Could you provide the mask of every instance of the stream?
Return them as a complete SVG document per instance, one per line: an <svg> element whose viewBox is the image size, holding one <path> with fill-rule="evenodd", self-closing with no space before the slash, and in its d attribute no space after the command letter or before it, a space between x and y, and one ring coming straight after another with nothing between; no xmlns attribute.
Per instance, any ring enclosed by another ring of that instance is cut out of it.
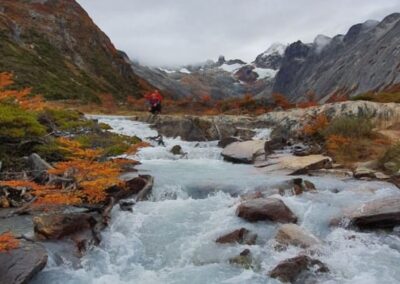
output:
<svg viewBox="0 0 400 284"><path fill-rule="evenodd" d="M250 223L237 217L235 213L241 194L257 190L269 190L294 177L279 175L264 175L251 165L240 165L223 162L216 142L185 142L178 139L165 139L166 147L159 146L142 149L134 158L143 162L138 168L141 174L150 174L156 178L151 200L137 203L133 208L133 213L121 211L117 205L113 211L111 224L103 233L103 240L100 246L93 249L77 263L59 255L59 251L50 251L47 267L34 279L33 283L86 283L125 283L148 284L156 283L175 284L250 283L281 283L267 275L280 261L297 256L303 249L292 246L283 251L275 250L275 235L279 224L266 222ZM299 218L298 224L320 238L324 242L312 255L329 266L330 272L319 278L318 283L400 283L400 237L382 232L363 233L341 228L329 228L329 221L350 206L356 206L373 199L390 196L400 196L400 190L388 183L359 181L352 179L341 179L328 177L305 177L316 185L318 193L305 193L300 196L285 196L281 199ZM158 134L144 123L130 121L125 117L96 117L102 122L109 124L115 132L127 135L136 135L144 139ZM257 244L252 246L217 244L215 239L242 227L258 234ZM229 259L239 254L246 248L251 250L257 269L248 270L229 264ZM181 145L188 157L180 158L168 152L174 145ZM258 138L266 138L269 132L265 129L259 131Z"/></svg>

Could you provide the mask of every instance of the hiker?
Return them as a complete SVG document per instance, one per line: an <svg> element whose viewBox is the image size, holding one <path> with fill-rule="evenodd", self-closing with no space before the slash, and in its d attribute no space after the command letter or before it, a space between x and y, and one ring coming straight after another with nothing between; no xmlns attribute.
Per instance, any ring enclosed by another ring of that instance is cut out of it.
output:
<svg viewBox="0 0 400 284"><path fill-rule="evenodd" d="M163 99L163 98L158 90L154 90L154 92L145 96L145 98L149 103L150 107L149 108L149 112L151 112L153 114L157 114L161 113L161 103Z"/></svg>

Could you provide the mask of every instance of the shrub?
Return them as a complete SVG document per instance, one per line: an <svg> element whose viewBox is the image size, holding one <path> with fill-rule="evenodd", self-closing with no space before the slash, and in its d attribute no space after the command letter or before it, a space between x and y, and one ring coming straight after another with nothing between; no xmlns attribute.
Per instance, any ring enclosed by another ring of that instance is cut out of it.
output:
<svg viewBox="0 0 400 284"><path fill-rule="evenodd" d="M39 137L46 134L46 129L38 122L36 113L23 110L17 106L11 105L0 104L0 136L8 138L15 138L19 139L35 137Z"/></svg>
<svg viewBox="0 0 400 284"><path fill-rule="evenodd" d="M397 143L389 148L384 154L382 158L379 161L381 167L392 174L399 172L400 168L400 143Z"/></svg>
<svg viewBox="0 0 400 284"><path fill-rule="evenodd" d="M351 117L340 117L333 120L323 132L323 135L327 138L333 135L345 137L350 138L370 138L373 134L373 130L374 126L370 119L365 118Z"/></svg>
<svg viewBox="0 0 400 284"><path fill-rule="evenodd" d="M327 116L324 114L319 114L315 119L303 128L303 133L308 136L314 136L319 135L317 136L322 136L323 131L326 129L329 123Z"/></svg>
<svg viewBox="0 0 400 284"><path fill-rule="evenodd" d="M398 93L376 93L378 94L371 93L367 93L356 96L351 100L360 100L376 102L383 103L392 103L392 102L396 103L400 103L400 93L396 92Z"/></svg>
<svg viewBox="0 0 400 284"><path fill-rule="evenodd" d="M39 119L43 124L48 125L51 129L51 125L54 125L60 130L73 132L83 128L94 128L95 124L95 121L85 119L83 115L78 112L73 110L53 109L47 109L39 115Z"/></svg>

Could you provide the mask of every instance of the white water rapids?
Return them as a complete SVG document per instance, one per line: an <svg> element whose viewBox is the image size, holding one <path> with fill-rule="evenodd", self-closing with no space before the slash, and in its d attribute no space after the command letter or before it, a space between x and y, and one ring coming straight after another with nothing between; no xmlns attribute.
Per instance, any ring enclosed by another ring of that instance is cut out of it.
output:
<svg viewBox="0 0 400 284"><path fill-rule="evenodd" d="M184 142L178 139L165 139L167 146L142 149L135 158L143 162L139 169L144 174L151 174L156 178L151 200L136 204L133 208L133 213L121 211L117 205L113 210L111 226L103 232L103 240L100 246L95 248L82 258L79 264L73 263L54 252L50 252L49 262L46 268L35 278L34 283L77 283L88 284L93 283L182 284L243 283L280 283L266 274L281 261L298 255L303 249L292 247L285 251L274 250L277 224L264 222L250 223L236 217L235 211L240 199L238 195L261 187L273 189L275 185L292 178L285 176L271 176L262 174L251 165L235 165L223 161L215 142ZM313 256L327 264L331 272L319 278L318 283L400 283L400 237L382 232L364 233L338 228L329 228L329 221L349 205L357 205L372 199L400 194L398 189L387 183L341 180L330 177L306 177L315 184L319 193L306 193L300 196L288 196L281 198L299 218L298 224L319 237L323 242ZM100 117L100 121L111 125L115 132L144 138L158 134L147 125L118 117ZM241 245L224 245L215 243L216 238L242 227L258 234L257 244L253 246ZM254 272L230 265L228 259L237 255L246 248L250 249L258 268ZM179 159L168 151L177 143L189 154L187 158Z"/></svg>

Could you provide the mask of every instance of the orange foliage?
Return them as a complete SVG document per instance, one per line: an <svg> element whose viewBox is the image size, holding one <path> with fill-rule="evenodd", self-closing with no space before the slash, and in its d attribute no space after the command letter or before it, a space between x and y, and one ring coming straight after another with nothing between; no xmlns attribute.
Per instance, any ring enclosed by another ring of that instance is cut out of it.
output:
<svg viewBox="0 0 400 284"><path fill-rule="evenodd" d="M319 114L311 123L303 127L303 133L308 136L312 136L318 133L327 127L329 123L328 119L325 114Z"/></svg>
<svg viewBox="0 0 400 284"><path fill-rule="evenodd" d="M279 107L280 107L286 110L294 107L283 94L275 93L273 93L272 96L273 99L275 104Z"/></svg>
<svg viewBox="0 0 400 284"><path fill-rule="evenodd" d="M142 142L137 143L131 146L126 152L128 154L133 155L137 153L141 148L150 147L151 145L149 143L145 142L142 141Z"/></svg>
<svg viewBox="0 0 400 284"><path fill-rule="evenodd" d="M8 73L0 73L0 101L7 101L12 102L18 104L21 108L29 110L42 110L45 106L44 100L42 96L31 96L31 88L26 88L22 90L17 91L13 90L6 90L5 88L13 84L13 78L12 74Z"/></svg>
<svg viewBox="0 0 400 284"><path fill-rule="evenodd" d="M330 153L334 153L341 149L343 147L345 147L351 144L351 139L343 136L337 135L333 135L329 136L326 142L326 146L328 150Z"/></svg>
<svg viewBox="0 0 400 284"><path fill-rule="evenodd" d="M93 160L102 154L103 151L100 149L84 149L81 144L80 142L63 137L62 137L58 139L59 144L62 146L59 148L68 152L75 158L91 160Z"/></svg>
<svg viewBox="0 0 400 284"><path fill-rule="evenodd" d="M316 99L316 95L315 92L309 91L306 95L307 100L298 104L297 105L298 108L307 108L311 107L318 106L318 103Z"/></svg>
<svg viewBox="0 0 400 284"><path fill-rule="evenodd" d="M13 234L9 232L5 232L5 233L0 234L0 253L5 252L7 252L11 250L16 249L20 246L20 244L19 240L16 239Z"/></svg>
<svg viewBox="0 0 400 284"><path fill-rule="evenodd" d="M112 94L100 94L98 96L101 102L102 107L108 112L115 112L117 109L118 108L115 102L114 98Z"/></svg>

